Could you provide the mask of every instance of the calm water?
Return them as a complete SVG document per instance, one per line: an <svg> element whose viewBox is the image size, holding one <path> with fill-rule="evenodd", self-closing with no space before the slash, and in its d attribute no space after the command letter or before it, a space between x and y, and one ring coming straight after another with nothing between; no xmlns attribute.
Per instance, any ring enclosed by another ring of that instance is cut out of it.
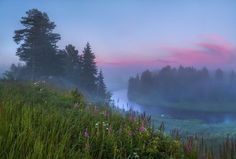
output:
<svg viewBox="0 0 236 159"><path fill-rule="evenodd" d="M126 110L126 111L131 109L138 112L142 112L144 111L142 106L128 100L127 93L127 89L122 89L124 90L120 90L112 92L112 99L114 100L115 106L119 107L118 108Z"/></svg>
<svg viewBox="0 0 236 159"><path fill-rule="evenodd" d="M214 123L230 121L235 121L236 119L236 114L232 113L219 113L221 112L216 113L212 112L213 113L205 113L201 112L189 111L174 109L170 108L164 109L157 106L155 107L150 107L137 104L128 100L127 93L127 89L121 89L123 90L119 90L112 92L113 94L112 99L114 100L115 106L116 106L121 109L128 110L132 109L133 110L142 113L140 112L145 112L150 115L155 116L163 117L167 117L175 119L198 119L204 121L208 123Z"/></svg>
<svg viewBox="0 0 236 159"><path fill-rule="evenodd" d="M158 115L162 116L165 114L161 114L159 110L157 109L159 108L154 108L156 109L149 107L145 107L147 106L140 105L131 101L130 102L127 96L127 89L123 89L121 90L120 90L112 92L113 95L112 98L114 100L115 106L119 107L118 108L126 110L126 111L131 109L135 111L140 112L140 113L145 112L150 115Z"/></svg>

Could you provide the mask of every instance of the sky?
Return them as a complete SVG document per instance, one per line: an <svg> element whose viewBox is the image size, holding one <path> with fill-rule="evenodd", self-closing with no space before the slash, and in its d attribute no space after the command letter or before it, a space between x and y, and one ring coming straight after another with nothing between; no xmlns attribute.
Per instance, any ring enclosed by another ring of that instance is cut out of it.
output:
<svg viewBox="0 0 236 159"><path fill-rule="evenodd" d="M119 0L115 1L107 0L17 0L0 0L0 17L1 21L0 28L0 73L8 68L11 63L19 63L18 59L15 55L17 47L12 38L14 34L14 30L22 28L20 21L21 17L25 16L25 12L30 9L35 8L47 13L51 21L55 22L57 26L55 32L61 34L61 40L58 44L59 48L63 49L67 44L73 44L81 52L87 41L91 43L93 51L97 58L97 62L100 67L105 70L105 77L111 72L115 70L119 72L133 72L148 68L158 68L165 65L171 65L175 66L182 65L201 67L206 66L212 68L220 67L228 69L236 68L236 0Z"/></svg>

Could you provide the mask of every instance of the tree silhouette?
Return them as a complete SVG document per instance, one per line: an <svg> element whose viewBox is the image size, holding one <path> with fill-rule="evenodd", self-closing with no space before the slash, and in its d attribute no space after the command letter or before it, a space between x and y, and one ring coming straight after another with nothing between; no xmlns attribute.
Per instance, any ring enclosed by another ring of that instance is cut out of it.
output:
<svg viewBox="0 0 236 159"><path fill-rule="evenodd" d="M218 68L215 72L215 76L216 80L221 81L223 80L224 76L223 71L222 70Z"/></svg>
<svg viewBox="0 0 236 159"><path fill-rule="evenodd" d="M80 81L81 74L82 68L82 58L80 54L79 56L79 51L75 49L76 48L72 45L70 44L65 47L65 50L63 50L64 58L65 74L66 78L73 82L74 83L78 85L79 85Z"/></svg>
<svg viewBox="0 0 236 159"><path fill-rule="evenodd" d="M20 60L24 62L24 64L18 65L12 65L9 71L6 71L4 75L4 79L15 80L44 80L50 83L56 84L61 87L77 87L84 93L88 100L95 101L97 97L101 102L110 102L110 98L111 96L109 92L107 92L102 71L100 71L97 77L97 68L95 60L95 56L91 49L89 42L85 45L82 55L80 55L78 50L74 46L70 44L66 46L64 50L58 50L57 43L60 39L60 35L52 32L56 26L53 21L51 22L47 14L36 9L32 9L27 11L25 17L22 17L20 22L24 28L15 31L14 40L19 46L16 53Z"/></svg>
<svg viewBox="0 0 236 159"><path fill-rule="evenodd" d="M97 87L96 88L96 84L97 78L96 79L97 73L97 69L95 60L95 56L91 49L91 47L89 43L87 43L83 51L82 58L82 68L81 79L83 86L82 86L85 91L89 94L91 95L95 95Z"/></svg>
<svg viewBox="0 0 236 159"><path fill-rule="evenodd" d="M233 101L236 101L236 80L236 76L233 71L229 74L227 78L224 78L224 73L221 69L217 69L213 77L209 75L207 68L205 68L198 70L193 67L186 67L180 66L178 69L167 66L161 69L158 73L155 72L145 71L141 74L141 78L137 78L131 77L128 84L128 98L136 102L143 101L153 105L157 104L158 100L164 100L170 102L201 102L205 101L210 102Z"/></svg>
<svg viewBox="0 0 236 159"><path fill-rule="evenodd" d="M56 25L53 22L52 23L46 13L40 11L36 9L32 9L26 12L26 16L22 18L20 22L24 27L23 29L17 30L15 32L14 40L17 44L21 44L17 50L16 55L19 56L20 60L25 62L26 67L30 68L30 72L32 80L38 77L43 76L59 75L62 70L61 57L58 53L56 44L60 39L60 35L52 32Z"/></svg>
<svg viewBox="0 0 236 159"><path fill-rule="evenodd" d="M104 82L104 77L102 72L100 69L100 71L97 78L97 99L100 103L101 102L105 103L107 98L107 93L106 86Z"/></svg>

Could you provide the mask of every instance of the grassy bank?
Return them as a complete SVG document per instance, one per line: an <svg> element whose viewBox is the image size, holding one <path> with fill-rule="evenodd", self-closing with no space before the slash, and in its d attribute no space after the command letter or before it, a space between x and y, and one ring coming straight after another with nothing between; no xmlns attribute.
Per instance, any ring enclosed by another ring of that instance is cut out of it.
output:
<svg viewBox="0 0 236 159"><path fill-rule="evenodd" d="M165 135L160 131L154 131L151 127L149 118L143 115L136 115L132 113L127 113L123 116L117 111L111 108L104 106L96 106L84 103L82 95L74 91L58 91L49 88L43 84L35 83L24 84L17 82L0 82L0 158L43 158L41 159L50 158L120 158L173 158L183 158L183 150L180 142Z"/></svg>
<svg viewBox="0 0 236 159"><path fill-rule="evenodd" d="M122 159L126 158L131 159L137 158L158 159L232 159L236 157L236 141L226 136L221 138L221 140L212 139L204 139L200 136L194 135L192 136L179 134L179 130L174 130L169 134L163 133L164 125L160 125L159 129L153 129L150 117L143 114L136 114L133 112L123 112L107 106L101 105L88 104L80 93L76 91L57 90L49 87L42 83L31 83L9 82L0 82L0 159L61 159L67 158L96 159L108 159L113 158Z"/></svg>

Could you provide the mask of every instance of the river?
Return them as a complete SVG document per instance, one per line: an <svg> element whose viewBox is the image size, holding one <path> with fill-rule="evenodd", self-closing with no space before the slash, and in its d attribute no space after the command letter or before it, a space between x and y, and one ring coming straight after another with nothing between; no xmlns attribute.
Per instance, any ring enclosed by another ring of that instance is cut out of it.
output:
<svg viewBox="0 0 236 159"><path fill-rule="evenodd" d="M143 112L144 112L152 116L161 117L166 117L176 119L198 119L204 121L208 123L216 123L220 122L231 121L236 120L236 115L235 113L231 113L211 112L199 112L188 110L182 110L171 108L165 108L156 106L156 107L149 107L141 105L140 105L129 100L127 96L127 89L123 89L121 90L113 91L112 94L112 98L116 107L123 109L127 111L131 109L134 111L142 113Z"/></svg>
<svg viewBox="0 0 236 159"><path fill-rule="evenodd" d="M161 116L163 117L165 115L159 111L158 108L152 109L149 107L148 109L146 106L140 105L129 100L127 96L127 89L123 89L121 90L113 91L112 94L112 99L114 102L115 106L121 109L123 109L127 111L131 109L132 110L140 113L144 112L150 115Z"/></svg>

